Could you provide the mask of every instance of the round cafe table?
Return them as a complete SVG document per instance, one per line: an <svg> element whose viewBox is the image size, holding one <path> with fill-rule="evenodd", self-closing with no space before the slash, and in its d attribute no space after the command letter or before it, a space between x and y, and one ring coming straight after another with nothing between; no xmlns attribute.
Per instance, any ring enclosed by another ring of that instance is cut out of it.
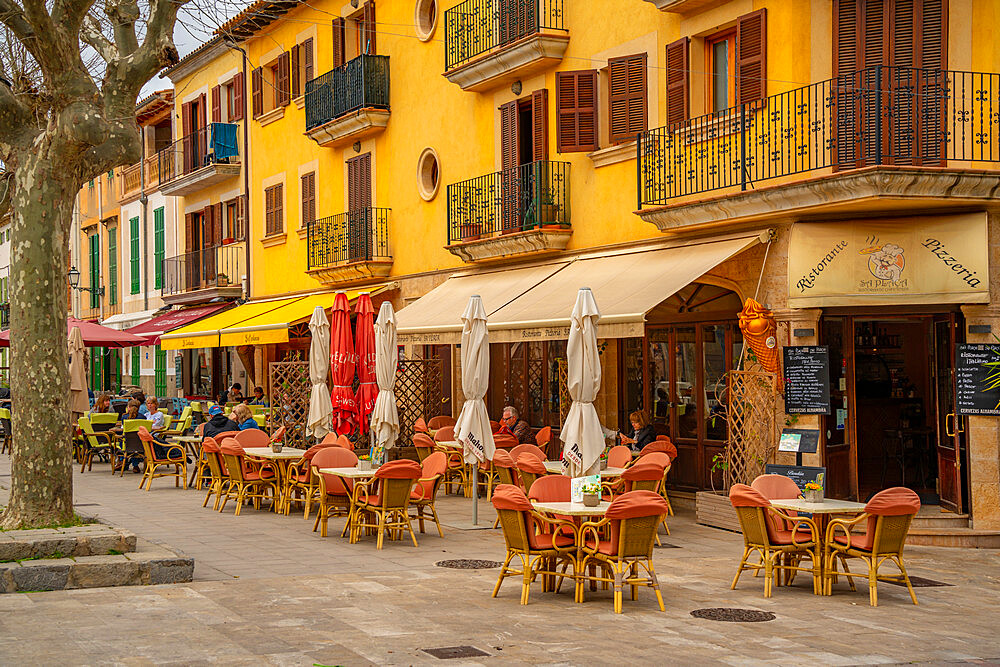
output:
<svg viewBox="0 0 1000 667"><path fill-rule="evenodd" d="M272 508L277 513L282 511L286 500L285 496L289 491L287 482L288 478L288 468L291 462L301 460L306 450L288 446L284 446L280 452L274 452L271 447L253 447L243 448L246 456L258 459L264 459L274 464L277 486L279 493L279 498Z"/></svg>

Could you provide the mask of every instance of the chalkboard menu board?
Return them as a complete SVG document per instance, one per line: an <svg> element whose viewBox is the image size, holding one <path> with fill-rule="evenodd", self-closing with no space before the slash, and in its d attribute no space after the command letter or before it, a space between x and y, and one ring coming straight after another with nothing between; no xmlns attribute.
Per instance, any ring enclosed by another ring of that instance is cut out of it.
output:
<svg viewBox="0 0 1000 667"><path fill-rule="evenodd" d="M785 393L785 414L831 414L829 354L827 346L785 346L783 350Z"/></svg>
<svg viewBox="0 0 1000 667"><path fill-rule="evenodd" d="M816 481L822 476L821 484L826 487L826 467L793 466L774 464L767 464L765 467L765 473L782 475L791 478L802 491L807 482Z"/></svg>
<svg viewBox="0 0 1000 667"><path fill-rule="evenodd" d="M993 367L985 366L986 362L1000 362L1000 344L958 344L956 356L956 407L958 415L977 415L1000 416L1000 389L987 390L988 383L986 379Z"/></svg>
<svg viewBox="0 0 1000 667"><path fill-rule="evenodd" d="M175 388L179 389L183 389L183 356L179 354L175 356Z"/></svg>

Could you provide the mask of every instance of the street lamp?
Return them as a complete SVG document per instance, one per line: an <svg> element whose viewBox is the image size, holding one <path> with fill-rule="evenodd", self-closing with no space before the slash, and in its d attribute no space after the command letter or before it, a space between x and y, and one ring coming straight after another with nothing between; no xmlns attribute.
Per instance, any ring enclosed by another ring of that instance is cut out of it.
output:
<svg viewBox="0 0 1000 667"><path fill-rule="evenodd" d="M80 287L79 284L81 273L72 265L68 273L68 280L71 288L81 291L85 291L93 293L100 297L104 297L105 287Z"/></svg>

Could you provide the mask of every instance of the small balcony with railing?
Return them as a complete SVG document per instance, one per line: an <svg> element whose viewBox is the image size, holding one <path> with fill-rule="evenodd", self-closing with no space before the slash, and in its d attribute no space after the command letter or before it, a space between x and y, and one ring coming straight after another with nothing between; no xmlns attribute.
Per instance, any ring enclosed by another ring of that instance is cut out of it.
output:
<svg viewBox="0 0 1000 667"><path fill-rule="evenodd" d="M145 158L142 162L122 168L118 183L119 188L118 199L120 204L125 204L134 201L140 197L144 190L149 193L159 187L159 177L160 157L158 153Z"/></svg>
<svg viewBox="0 0 1000 667"><path fill-rule="evenodd" d="M346 145L381 132L387 125L390 117L389 94L389 56L363 54L332 70L305 83L306 134L321 146L334 147Z"/></svg>
<svg viewBox="0 0 1000 667"><path fill-rule="evenodd" d="M638 215L663 231L752 221L783 215L829 215L873 204L884 209L940 208L946 206L982 206L994 198L1000 159L1000 74L879 66L783 92L759 100L642 133L637 143Z"/></svg>
<svg viewBox="0 0 1000 667"><path fill-rule="evenodd" d="M467 262L502 260L506 258L557 252L566 248L572 233L570 222L569 162L537 161L449 185L447 189L448 221L448 250Z"/></svg>
<svg viewBox="0 0 1000 667"><path fill-rule="evenodd" d="M194 250L177 256L164 259L163 268L163 286L160 293L164 302L171 305L205 303L215 298L234 299L243 296L243 279L246 274L246 246L244 240L233 243Z"/></svg>
<svg viewBox="0 0 1000 667"><path fill-rule="evenodd" d="M240 140L240 125L233 123L210 123L205 126L179 139L157 154L159 183L161 192L168 195L189 195L216 183L237 177L241 171Z"/></svg>
<svg viewBox="0 0 1000 667"><path fill-rule="evenodd" d="M315 220L307 225L307 272L325 285L332 286L384 278L389 275L393 261L389 246L389 225L390 209L384 208L368 207Z"/></svg>
<svg viewBox="0 0 1000 667"><path fill-rule="evenodd" d="M445 11L445 77L465 90L481 92L497 88L554 66L561 61L568 45L569 35L564 23L564 0L467 0Z"/></svg>

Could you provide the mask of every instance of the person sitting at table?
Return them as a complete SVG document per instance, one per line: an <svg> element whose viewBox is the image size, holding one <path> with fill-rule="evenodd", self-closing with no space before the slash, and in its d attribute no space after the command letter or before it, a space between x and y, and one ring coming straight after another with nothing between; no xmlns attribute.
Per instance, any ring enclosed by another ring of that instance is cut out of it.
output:
<svg viewBox="0 0 1000 667"><path fill-rule="evenodd" d="M114 413L116 412L111 406L110 394L107 392L101 392L97 395L92 412L95 413Z"/></svg>
<svg viewBox="0 0 1000 667"><path fill-rule="evenodd" d="M149 414L146 405L146 396L142 390L136 390L131 393L131 398L139 402L140 406L139 411L140 418L149 418Z"/></svg>
<svg viewBox="0 0 1000 667"><path fill-rule="evenodd" d="M122 420L138 419L142 417L139 412L140 404L136 399L130 399L122 416ZM139 473L139 463L140 459L132 457L132 469L134 473ZM109 430L119 436L123 435L123 425L118 425Z"/></svg>
<svg viewBox="0 0 1000 667"><path fill-rule="evenodd" d="M264 396L264 392L262 387L257 386L254 390L254 395L252 399L248 399L248 404L257 406L268 407L268 403Z"/></svg>
<svg viewBox="0 0 1000 667"><path fill-rule="evenodd" d="M655 440L655 434L647 416L643 410L637 410L629 415L632 428L631 437L619 432L622 444L627 445L634 451L640 451L647 445Z"/></svg>
<svg viewBox="0 0 1000 667"><path fill-rule="evenodd" d="M238 424L239 430L258 429L259 427L251 412L250 408L246 405L241 403L233 407L230 416L231 420Z"/></svg>
<svg viewBox="0 0 1000 667"><path fill-rule="evenodd" d="M203 430L203 436L213 438L220 433L239 430L239 425L225 415L222 407L218 405L214 405L209 410L210 417Z"/></svg>
<svg viewBox="0 0 1000 667"><path fill-rule="evenodd" d="M503 410L502 416L500 422L501 425L496 434L510 435L516 438L519 444L535 444L534 435L530 426L524 421L519 419L519 411L512 406L506 406Z"/></svg>

